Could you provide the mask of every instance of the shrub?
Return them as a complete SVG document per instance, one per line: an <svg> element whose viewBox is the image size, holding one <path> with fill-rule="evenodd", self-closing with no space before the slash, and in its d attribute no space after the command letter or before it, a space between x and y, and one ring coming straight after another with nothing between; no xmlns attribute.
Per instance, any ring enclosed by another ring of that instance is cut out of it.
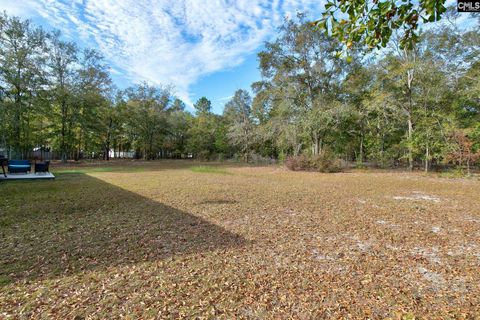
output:
<svg viewBox="0 0 480 320"><path fill-rule="evenodd" d="M201 151L196 154L196 158L201 161L208 161L210 156L210 153L207 151Z"/></svg>
<svg viewBox="0 0 480 320"><path fill-rule="evenodd" d="M340 160L336 158L332 152L328 150L323 150L320 154L313 156L300 155L298 156L290 156L286 158L285 162L285 166L290 170L294 171L309 170L313 170L321 172L340 172L342 169L342 164Z"/></svg>
<svg viewBox="0 0 480 320"><path fill-rule="evenodd" d="M251 163L256 164L275 164L276 162L276 160L269 157L261 156L263 155L259 154L252 152L251 154L250 152L248 159L250 160L247 162Z"/></svg>
<svg viewBox="0 0 480 320"><path fill-rule="evenodd" d="M336 158L332 152L325 150L310 159L311 167L316 170L320 172L324 172L328 173L335 172L340 172L342 169L342 165L340 160Z"/></svg>
<svg viewBox="0 0 480 320"><path fill-rule="evenodd" d="M460 130L456 130L450 136L452 149L447 156L447 160L458 164L459 166L466 165L467 169L467 174L470 175L470 170L471 166L475 164L480 158L480 150L474 150L474 143L466 134L466 133Z"/></svg>
<svg viewBox="0 0 480 320"><path fill-rule="evenodd" d="M306 170L310 169L310 162L308 157L304 155L300 155L298 156L288 156L285 161L285 165L288 169L293 171Z"/></svg>

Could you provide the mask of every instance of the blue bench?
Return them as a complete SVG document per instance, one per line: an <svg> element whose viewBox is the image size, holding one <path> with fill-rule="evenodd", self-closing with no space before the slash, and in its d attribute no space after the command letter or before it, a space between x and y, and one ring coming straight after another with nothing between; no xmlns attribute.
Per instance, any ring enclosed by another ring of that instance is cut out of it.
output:
<svg viewBox="0 0 480 320"><path fill-rule="evenodd" d="M8 163L8 172L11 173L27 173L31 171L31 162L28 160L9 160Z"/></svg>

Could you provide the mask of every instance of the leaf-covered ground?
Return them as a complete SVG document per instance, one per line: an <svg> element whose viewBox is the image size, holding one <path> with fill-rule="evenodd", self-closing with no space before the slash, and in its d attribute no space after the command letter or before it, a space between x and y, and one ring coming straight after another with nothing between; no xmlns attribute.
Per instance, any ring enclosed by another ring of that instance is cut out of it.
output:
<svg viewBox="0 0 480 320"><path fill-rule="evenodd" d="M58 168L56 181L0 182L0 318L81 319L217 318L222 319L425 318L480 318L480 181L473 179L449 179L417 174L372 171L329 174L290 172L278 167L218 166L213 170L197 169L193 162L159 162L148 163L126 162Z"/></svg>

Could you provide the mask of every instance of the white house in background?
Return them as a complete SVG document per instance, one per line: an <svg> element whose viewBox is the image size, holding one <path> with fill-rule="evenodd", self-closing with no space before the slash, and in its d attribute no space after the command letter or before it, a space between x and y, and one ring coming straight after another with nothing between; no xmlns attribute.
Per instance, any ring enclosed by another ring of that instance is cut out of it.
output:
<svg viewBox="0 0 480 320"><path fill-rule="evenodd" d="M109 157L112 158L134 158L135 156L135 152L133 151L122 151L120 152L112 150L109 150Z"/></svg>

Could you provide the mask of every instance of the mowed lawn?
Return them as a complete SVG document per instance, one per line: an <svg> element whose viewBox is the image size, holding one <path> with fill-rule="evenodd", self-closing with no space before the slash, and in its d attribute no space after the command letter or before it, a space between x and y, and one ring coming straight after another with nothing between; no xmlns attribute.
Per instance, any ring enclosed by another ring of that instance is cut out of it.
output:
<svg viewBox="0 0 480 320"><path fill-rule="evenodd" d="M329 174L287 171L281 167L255 167L175 161L159 161L149 163L126 162L52 169L58 175L55 181L0 182L0 318L79 319L166 319L189 318L227 319L428 318L476 319L480 317L480 182L476 179L450 179L416 173L370 171Z"/></svg>

